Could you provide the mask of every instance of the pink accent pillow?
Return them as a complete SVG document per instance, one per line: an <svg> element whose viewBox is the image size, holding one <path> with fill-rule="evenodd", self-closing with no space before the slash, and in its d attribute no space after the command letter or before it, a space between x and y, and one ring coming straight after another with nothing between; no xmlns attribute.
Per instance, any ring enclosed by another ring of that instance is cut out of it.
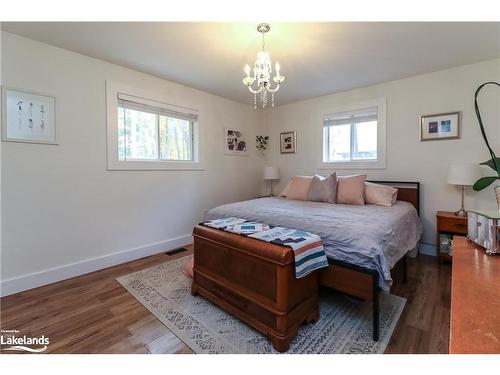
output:
<svg viewBox="0 0 500 375"><path fill-rule="evenodd" d="M294 176L290 186L287 192L287 199L298 200L308 200L308 193L313 177L314 176Z"/></svg>
<svg viewBox="0 0 500 375"><path fill-rule="evenodd" d="M182 272L187 276L191 278L193 278L193 272L194 262L194 258L190 258L192 259L184 265L182 269Z"/></svg>
<svg viewBox="0 0 500 375"><path fill-rule="evenodd" d="M292 183L293 179L291 180L290 180L279 196L282 197L287 197L288 192Z"/></svg>
<svg viewBox="0 0 500 375"><path fill-rule="evenodd" d="M365 202L368 204L372 204L386 206L391 206L396 202L398 190L395 188L390 186L365 182Z"/></svg>
<svg viewBox="0 0 500 375"><path fill-rule="evenodd" d="M340 204L365 205L364 193L365 187L366 175L352 175L350 176L339 176L337 184L337 196L336 203Z"/></svg>

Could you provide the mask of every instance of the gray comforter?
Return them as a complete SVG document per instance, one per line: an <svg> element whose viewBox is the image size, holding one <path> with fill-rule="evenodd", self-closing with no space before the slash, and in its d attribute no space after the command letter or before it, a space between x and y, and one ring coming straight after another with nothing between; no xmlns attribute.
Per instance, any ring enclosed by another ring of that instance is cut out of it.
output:
<svg viewBox="0 0 500 375"><path fill-rule="evenodd" d="M410 203L398 201L391 207L372 205L359 206L290 200L274 197L276 198L263 198L227 204L211 209L206 216L207 220L223 218L232 216L260 222L275 226L282 226L295 229L301 229L320 235L328 257L360 266L377 270L380 276L379 286L388 292L392 284L390 270L398 260L402 258L407 252L415 248L422 233L422 227L416 210Z"/></svg>

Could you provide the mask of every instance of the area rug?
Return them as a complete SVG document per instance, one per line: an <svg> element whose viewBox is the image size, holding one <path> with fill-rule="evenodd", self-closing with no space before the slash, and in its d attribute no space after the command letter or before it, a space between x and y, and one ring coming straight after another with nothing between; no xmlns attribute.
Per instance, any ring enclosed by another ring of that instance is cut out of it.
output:
<svg viewBox="0 0 500 375"><path fill-rule="evenodd" d="M193 297L190 293L191 279L182 273L182 266L190 259L191 255L117 278L118 282L130 292L134 297L157 317L163 324L196 353L279 353L273 349L269 339L200 296ZM355 301L331 290L321 291L319 300L320 318L316 323L305 325L301 328L298 335L291 344L288 353L292 354L309 353L325 354L346 353L383 353L389 341L406 302L404 298L385 293L380 293L380 339L377 343L372 340L372 316L371 303Z"/></svg>

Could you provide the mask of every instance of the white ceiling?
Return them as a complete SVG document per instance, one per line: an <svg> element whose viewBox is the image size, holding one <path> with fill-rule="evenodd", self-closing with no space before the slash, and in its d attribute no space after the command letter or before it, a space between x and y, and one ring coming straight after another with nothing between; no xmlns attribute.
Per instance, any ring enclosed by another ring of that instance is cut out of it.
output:
<svg viewBox="0 0 500 375"><path fill-rule="evenodd" d="M273 60L281 62L282 72L287 78L276 98L278 103L285 103L452 67L500 57L500 23L345 23L334 22L330 23L271 23L271 30L266 36L266 46ZM215 23L77 22L73 23L39 22L2 22L3 30L151 74L241 102L250 103L252 96L242 84L244 63L253 64L261 42L260 35L256 30L257 23Z"/></svg>

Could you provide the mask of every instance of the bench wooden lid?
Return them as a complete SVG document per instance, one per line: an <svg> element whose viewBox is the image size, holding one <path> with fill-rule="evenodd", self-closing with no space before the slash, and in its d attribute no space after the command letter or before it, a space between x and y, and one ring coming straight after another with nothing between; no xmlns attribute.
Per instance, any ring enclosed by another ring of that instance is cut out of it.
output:
<svg viewBox="0 0 500 375"><path fill-rule="evenodd" d="M229 247L235 248L240 251L244 251L268 260L282 265L286 265L294 262L294 255L293 251L290 247L273 244L233 233L200 225L196 225L193 230L193 236L201 237L208 240L217 242Z"/></svg>

